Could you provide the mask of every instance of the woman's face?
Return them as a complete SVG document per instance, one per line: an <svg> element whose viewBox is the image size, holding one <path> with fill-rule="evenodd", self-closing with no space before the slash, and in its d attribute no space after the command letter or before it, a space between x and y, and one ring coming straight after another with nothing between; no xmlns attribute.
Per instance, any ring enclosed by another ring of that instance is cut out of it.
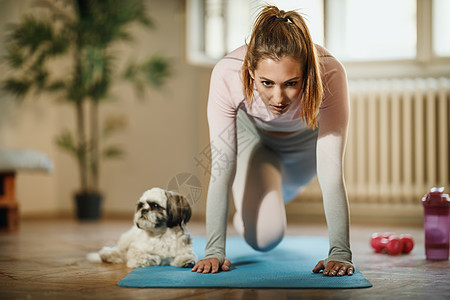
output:
<svg viewBox="0 0 450 300"><path fill-rule="evenodd" d="M301 64L296 60L290 56L285 56L278 60L274 60L270 58L260 59L254 72L249 72L254 81L256 88L260 95L262 100L269 110L276 114L282 114L288 110L290 105L294 103L298 98L302 88L302 75Z"/></svg>

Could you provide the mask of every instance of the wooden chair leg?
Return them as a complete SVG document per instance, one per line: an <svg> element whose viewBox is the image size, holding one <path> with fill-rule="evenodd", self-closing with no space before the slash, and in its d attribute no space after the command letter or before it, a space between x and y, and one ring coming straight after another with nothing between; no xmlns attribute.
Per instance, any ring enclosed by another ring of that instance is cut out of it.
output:
<svg viewBox="0 0 450 300"><path fill-rule="evenodd" d="M19 227L19 223L18 204L16 203L11 203L8 205L0 205L0 231L5 232L12 232L17 231Z"/></svg>
<svg viewBox="0 0 450 300"><path fill-rule="evenodd" d="M17 231L19 223L18 204L15 198L15 172L4 172L0 174L0 231L8 231L6 232Z"/></svg>

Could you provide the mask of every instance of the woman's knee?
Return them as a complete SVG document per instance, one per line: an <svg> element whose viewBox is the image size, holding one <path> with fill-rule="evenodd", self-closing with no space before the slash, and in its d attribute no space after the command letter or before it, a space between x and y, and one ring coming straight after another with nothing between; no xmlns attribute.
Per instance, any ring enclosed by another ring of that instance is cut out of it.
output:
<svg viewBox="0 0 450 300"><path fill-rule="evenodd" d="M284 236L285 232L285 227L279 225L278 228L272 228L271 232L266 231L261 234L257 234L257 236L245 236L246 241L253 249L258 251L265 252L269 251L275 248L282 240Z"/></svg>
<svg viewBox="0 0 450 300"><path fill-rule="evenodd" d="M264 252L272 249L276 247L282 240L285 234L286 228L286 223L281 220L276 223L271 225L269 229L253 226L247 222L243 222L242 217L237 211L234 215L233 222L234 227L238 234L243 237L250 246L255 250ZM243 224L247 223L247 227Z"/></svg>
<svg viewBox="0 0 450 300"><path fill-rule="evenodd" d="M283 238L286 230L286 216L284 204L279 191L273 191L265 195L264 199L255 206L249 207L244 205L241 218L244 236L249 245L256 250L261 251L269 251L278 245Z"/></svg>

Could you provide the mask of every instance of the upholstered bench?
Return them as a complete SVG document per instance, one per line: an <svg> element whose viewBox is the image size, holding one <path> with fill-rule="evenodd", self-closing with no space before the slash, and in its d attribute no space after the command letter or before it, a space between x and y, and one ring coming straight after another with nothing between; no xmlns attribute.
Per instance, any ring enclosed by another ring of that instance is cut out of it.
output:
<svg viewBox="0 0 450 300"><path fill-rule="evenodd" d="M46 154L34 150L18 149L0 149L0 231L14 231L18 229L19 219L18 208L19 210L19 205L16 199L15 190L15 183L16 173L19 171L36 171L51 172L53 169L53 164Z"/></svg>

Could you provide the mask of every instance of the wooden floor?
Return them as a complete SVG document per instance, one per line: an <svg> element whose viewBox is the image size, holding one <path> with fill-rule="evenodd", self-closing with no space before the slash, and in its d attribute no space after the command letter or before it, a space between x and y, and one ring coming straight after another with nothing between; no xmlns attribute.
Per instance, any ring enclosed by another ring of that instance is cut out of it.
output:
<svg viewBox="0 0 450 300"><path fill-rule="evenodd" d="M434 262L426 261L424 255L423 230L419 227L408 227L352 225L352 246L354 254L354 262L358 268L373 285L371 289L320 290L225 289L140 289L120 288L115 284L131 270L122 265L98 264L88 262L85 257L88 252L96 251L105 245L113 245L120 234L129 228L131 221L119 220L111 220L92 223L80 223L73 220L28 220L21 223L20 231L12 234L0 233L0 299L190 299L323 299L384 299L388 298L395 299L450 299L450 266L449 261ZM373 253L368 244L372 232L412 233L417 245L411 254L397 257ZM322 224L310 224L289 225L287 235L326 235L326 227ZM188 227L191 233L197 235L205 235L203 224L191 222ZM230 229L228 234L235 235L234 231Z"/></svg>

